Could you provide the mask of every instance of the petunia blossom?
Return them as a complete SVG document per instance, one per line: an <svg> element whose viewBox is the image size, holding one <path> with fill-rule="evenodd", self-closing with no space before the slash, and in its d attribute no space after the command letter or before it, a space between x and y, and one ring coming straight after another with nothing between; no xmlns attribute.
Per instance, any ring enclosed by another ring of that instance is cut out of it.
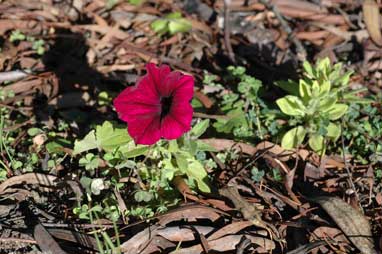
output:
<svg viewBox="0 0 382 254"><path fill-rule="evenodd" d="M127 88L118 95L113 102L120 119L127 122L129 135L133 138L136 144L143 144L150 145L156 143L161 137L169 140L178 138L190 129L193 112L190 102L193 96L194 80L192 76L183 74L176 71L171 71L169 65L162 65L158 67L151 62L146 65L147 74L138 80L135 86Z"/></svg>

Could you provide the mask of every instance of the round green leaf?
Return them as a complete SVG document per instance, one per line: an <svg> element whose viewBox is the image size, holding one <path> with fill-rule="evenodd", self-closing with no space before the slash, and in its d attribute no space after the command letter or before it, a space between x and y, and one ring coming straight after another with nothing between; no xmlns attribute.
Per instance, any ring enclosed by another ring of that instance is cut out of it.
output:
<svg viewBox="0 0 382 254"><path fill-rule="evenodd" d="M323 150L324 148L324 137L320 135L316 134L315 134L311 136L310 135L309 141L309 145L315 152L319 152Z"/></svg>
<svg viewBox="0 0 382 254"><path fill-rule="evenodd" d="M332 139L334 141L336 141L339 137L341 133L341 130L340 126L333 123L329 123L328 127L327 128L327 133L326 135Z"/></svg>
<svg viewBox="0 0 382 254"><path fill-rule="evenodd" d="M304 139L306 134L306 130L302 126L298 126L290 130L286 133L285 134L282 139L282 147L287 149L291 149L296 147L303 142Z"/></svg>

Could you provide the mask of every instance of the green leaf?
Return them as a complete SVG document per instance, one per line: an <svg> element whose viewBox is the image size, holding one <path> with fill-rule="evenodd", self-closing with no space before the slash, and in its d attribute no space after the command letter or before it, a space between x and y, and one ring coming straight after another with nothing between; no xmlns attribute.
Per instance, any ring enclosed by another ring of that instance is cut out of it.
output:
<svg viewBox="0 0 382 254"><path fill-rule="evenodd" d="M303 64L304 71L309 75L306 75L310 78L312 78L316 75L314 75L314 71L311 65L308 61L304 61Z"/></svg>
<svg viewBox="0 0 382 254"><path fill-rule="evenodd" d="M99 124L96 128L96 137L99 148L100 148L106 151L111 151L116 148L127 143L133 139L129 136L126 128L116 128L114 129L112 124L110 122L106 121L105 121L101 127Z"/></svg>
<svg viewBox="0 0 382 254"><path fill-rule="evenodd" d="M294 128L293 128L286 133L284 135L282 139L282 147L286 149L291 149L296 147L303 142L304 139L306 134L306 131L303 126L298 126Z"/></svg>
<svg viewBox="0 0 382 254"><path fill-rule="evenodd" d="M290 95L288 95L276 101L276 102L282 112L288 115L295 116L304 116L305 112L305 107L303 104L303 103L298 97Z"/></svg>
<svg viewBox="0 0 382 254"><path fill-rule="evenodd" d="M119 150L122 154L125 159L131 158L143 155L149 150L149 146L138 145L136 146L133 141L132 141L127 144L121 147Z"/></svg>
<svg viewBox="0 0 382 254"><path fill-rule="evenodd" d="M71 147L72 145L70 141L63 138L56 138L52 141L48 142L45 146L49 154L57 153L62 154L66 153L64 151L65 146L66 147Z"/></svg>
<svg viewBox="0 0 382 254"><path fill-rule="evenodd" d="M188 168L186 173L187 175L188 176L194 179L197 183L199 190L203 191L201 192L209 193L212 191L211 190L208 184L208 180L207 173L202 164L198 161L194 159L192 159L189 163Z"/></svg>
<svg viewBox="0 0 382 254"><path fill-rule="evenodd" d="M134 199L138 202L147 202L151 201L154 197L153 194L147 191L144 191L141 190L137 191L134 195Z"/></svg>
<svg viewBox="0 0 382 254"><path fill-rule="evenodd" d="M309 84L303 80L300 80L299 83L299 94L305 104L309 103L308 102L311 98L311 88Z"/></svg>
<svg viewBox="0 0 382 254"><path fill-rule="evenodd" d="M207 129L209 127L210 121L209 119L205 119L205 120L199 122L194 126L190 132L190 135L195 138L197 138L201 136Z"/></svg>
<svg viewBox="0 0 382 254"><path fill-rule="evenodd" d="M74 145L74 149L73 154L75 155L83 152L86 151L98 148L98 146L95 135L95 131L93 130L86 135L84 139L80 141L76 140Z"/></svg>
<svg viewBox="0 0 382 254"><path fill-rule="evenodd" d="M328 110L323 112L325 112L328 113L330 121L331 120L336 120L343 116L346 112L348 108L349 107L345 104L336 104Z"/></svg>
<svg viewBox="0 0 382 254"><path fill-rule="evenodd" d="M129 3L133 5L137 5L136 6L141 4L145 1L143 0L129 0Z"/></svg>
<svg viewBox="0 0 382 254"><path fill-rule="evenodd" d="M158 19L151 23L151 25L150 25L152 30L159 34L163 34L167 32L168 28L168 22L170 21L163 19Z"/></svg>
<svg viewBox="0 0 382 254"><path fill-rule="evenodd" d="M327 128L327 132L326 136L330 137L333 141L336 141L339 137L341 133L341 129L340 126L333 123L329 123L328 127Z"/></svg>
<svg viewBox="0 0 382 254"><path fill-rule="evenodd" d="M316 64L316 69L322 72L326 73L330 68L330 59L327 57L323 58L325 59L320 59Z"/></svg>
<svg viewBox="0 0 382 254"><path fill-rule="evenodd" d="M337 101L337 98L333 96L327 96L320 100L319 105L319 110L324 112L330 110L334 105Z"/></svg>
<svg viewBox="0 0 382 254"><path fill-rule="evenodd" d="M29 128L27 131L28 135L32 137L33 137L41 133L43 133L43 131L41 129L33 127L34 128Z"/></svg>
<svg viewBox="0 0 382 254"><path fill-rule="evenodd" d="M168 26L169 33L172 35L179 32L185 32L189 31L192 27L191 23L187 20L183 18L179 19L169 21Z"/></svg>
<svg viewBox="0 0 382 254"><path fill-rule="evenodd" d="M177 165L181 172L182 172L186 173L188 169L189 166L188 161L187 159L191 156L190 155L184 152L179 152L174 154L176 159Z"/></svg>
<svg viewBox="0 0 382 254"><path fill-rule="evenodd" d="M320 135L316 134L313 134L309 139L309 146L316 152L321 152L324 148L324 137Z"/></svg>
<svg viewBox="0 0 382 254"><path fill-rule="evenodd" d="M320 83L319 85L318 81L314 80L312 83L312 97L315 98L319 96L320 94Z"/></svg>
<svg viewBox="0 0 382 254"><path fill-rule="evenodd" d="M197 145L197 150L200 151L206 151L217 152L217 150L213 147L203 142L203 141L198 140L196 141Z"/></svg>
<svg viewBox="0 0 382 254"><path fill-rule="evenodd" d="M331 86L331 82L328 80L323 80L320 87L320 96L325 95L323 94L328 94L330 92Z"/></svg>
<svg viewBox="0 0 382 254"><path fill-rule="evenodd" d="M173 12L171 13L166 15L165 18L168 19L178 19L182 18L181 12Z"/></svg>
<svg viewBox="0 0 382 254"><path fill-rule="evenodd" d="M299 84L294 81L290 80L286 81L278 81L277 80L276 85L281 88L285 91L292 95L297 96L299 95Z"/></svg>

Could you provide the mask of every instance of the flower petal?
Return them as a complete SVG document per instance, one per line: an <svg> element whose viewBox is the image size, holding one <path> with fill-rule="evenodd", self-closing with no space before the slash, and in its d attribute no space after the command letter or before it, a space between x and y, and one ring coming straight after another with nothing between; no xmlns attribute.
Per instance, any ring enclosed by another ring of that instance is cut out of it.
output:
<svg viewBox="0 0 382 254"><path fill-rule="evenodd" d="M161 136L160 129L160 115L146 115L146 117L131 121L128 122L128 130L129 134L134 140L136 144L138 144L151 145L155 143L159 140Z"/></svg>
<svg viewBox="0 0 382 254"><path fill-rule="evenodd" d="M188 102L192 99L194 92L194 80L192 76L188 75L182 75L178 81L178 85L173 94L173 102L175 103L184 102Z"/></svg>
<svg viewBox="0 0 382 254"><path fill-rule="evenodd" d="M167 97L169 94L167 93L169 88L165 86L163 86L164 82L163 82L166 78L171 72L170 66L166 65L162 65L158 67L155 64L151 63L146 64L147 74L151 81L154 85L156 89L158 94L163 97Z"/></svg>
<svg viewBox="0 0 382 254"><path fill-rule="evenodd" d="M179 138L182 134L186 132L185 130L185 126L178 121L171 115L167 115L167 116L163 118L161 124L161 128L160 133L161 131L161 136L166 139L175 139Z"/></svg>
<svg viewBox="0 0 382 254"><path fill-rule="evenodd" d="M184 133L191 129L191 124L193 112L192 106L188 103L182 103L180 104L173 104L169 114L162 119L161 128L161 136L167 139L175 139L179 137Z"/></svg>
<svg viewBox="0 0 382 254"><path fill-rule="evenodd" d="M149 114L160 114L161 109L160 102L158 98L149 98L145 96L142 92L134 87L128 87L116 98L114 100L114 105L119 116L123 121L131 121L135 119L139 119L143 116Z"/></svg>

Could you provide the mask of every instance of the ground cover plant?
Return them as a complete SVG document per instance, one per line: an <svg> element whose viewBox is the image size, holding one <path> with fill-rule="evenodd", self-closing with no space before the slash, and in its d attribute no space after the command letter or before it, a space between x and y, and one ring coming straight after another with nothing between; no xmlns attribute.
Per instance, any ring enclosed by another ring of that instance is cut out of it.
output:
<svg viewBox="0 0 382 254"><path fill-rule="evenodd" d="M360 2L291 0L279 1L198 1L149 1L36 1L0 1L0 253L335 253L380 253L382 248L382 109L380 4L373 0Z"/></svg>

